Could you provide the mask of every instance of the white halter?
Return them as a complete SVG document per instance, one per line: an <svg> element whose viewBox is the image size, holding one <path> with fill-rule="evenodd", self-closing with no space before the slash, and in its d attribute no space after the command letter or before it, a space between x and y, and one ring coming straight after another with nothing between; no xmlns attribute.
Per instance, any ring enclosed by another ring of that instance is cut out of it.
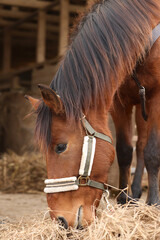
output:
<svg viewBox="0 0 160 240"><path fill-rule="evenodd" d="M78 190L79 186L88 186L100 189L104 191L106 190L105 186L104 184L90 179L89 177L91 173L94 157L95 153L96 141L96 137L108 142L112 145L112 141L110 137L101 133L96 132L89 123L86 119L85 116L82 121L84 126L84 127L89 134L88 135L84 137L83 147L82 150L82 154L79 172L79 176L78 178L74 176L73 177L54 179L46 179L45 182L46 186L44 190L45 193L51 193L64 192L69 191Z"/></svg>

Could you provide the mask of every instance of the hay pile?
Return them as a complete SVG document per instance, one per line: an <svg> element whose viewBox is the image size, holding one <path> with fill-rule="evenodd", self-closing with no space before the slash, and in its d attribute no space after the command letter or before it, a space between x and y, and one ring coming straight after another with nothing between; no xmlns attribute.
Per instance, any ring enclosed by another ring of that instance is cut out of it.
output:
<svg viewBox="0 0 160 240"><path fill-rule="evenodd" d="M28 153L26 152L24 155L20 156L11 151L7 151L9 152L4 154L0 157L0 191L6 192L9 193L32 193L38 191L43 191L44 185L44 180L46 177L46 167L45 162L41 154L36 152Z"/></svg>
<svg viewBox="0 0 160 240"><path fill-rule="evenodd" d="M99 209L97 214L99 215L91 225L82 230L74 230L76 229L65 230L55 222L50 220L50 218L47 218L42 214L35 216L33 216L27 219L23 219L18 223L6 223L0 224L0 240L37 240L41 239L50 240L65 240L69 239L76 240L128 240L160 240L160 210L153 206L147 206L139 202L136 207L135 205L122 207L116 205L111 211Z"/></svg>

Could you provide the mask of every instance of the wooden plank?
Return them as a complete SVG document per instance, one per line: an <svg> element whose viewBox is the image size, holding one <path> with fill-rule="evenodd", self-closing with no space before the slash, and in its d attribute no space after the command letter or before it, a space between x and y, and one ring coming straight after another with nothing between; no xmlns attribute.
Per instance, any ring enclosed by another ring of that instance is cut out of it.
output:
<svg viewBox="0 0 160 240"><path fill-rule="evenodd" d="M3 39L3 72L5 73L9 71L10 71L11 65L11 36L9 31L5 30L4 32Z"/></svg>
<svg viewBox="0 0 160 240"><path fill-rule="evenodd" d="M0 9L0 16L2 17L9 18L13 18L18 19L23 18L29 15L28 14L28 13L24 11L22 11L8 10Z"/></svg>
<svg viewBox="0 0 160 240"><path fill-rule="evenodd" d="M31 63L27 66L18 68L13 70L12 68L9 72L5 73L2 73L0 76L0 85L1 87L1 82L3 82L3 81L19 74L27 71L36 69L40 67L46 67L44 66L49 64L53 65L56 65L58 63L59 59L60 58L55 57L57 58L49 59L51 60L46 60L45 62L37 64L38 63Z"/></svg>
<svg viewBox="0 0 160 240"><path fill-rule="evenodd" d="M70 12L78 12L76 13L80 12L84 12L86 8L86 6L78 5L76 5L70 4L69 9Z"/></svg>
<svg viewBox="0 0 160 240"><path fill-rule="evenodd" d="M0 5L6 5L20 7L26 7L36 9L43 9L47 7L51 2L47 1L30 0L0 0ZM69 9L70 12L80 12L84 11L86 7L81 5L78 5L70 4ZM54 8L56 9L54 10L60 10L59 6L58 6ZM68 0L63 0L64 2Z"/></svg>
<svg viewBox="0 0 160 240"><path fill-rule="evenodd" d="M30 31L34 30L38 30L36 29L38 28L36 23L25 23L21 25L20 25L18 29L16 30L20 29L19 30L23 29L22 30L24 29L25 30L32 30ZM51 32L56 33L59 31L59 27L55 25L51 24L47 24L46 27L47 31Z"/></svg>
<svg viewBox="0 0 160 240"><path fill-rule="evenodd" d="M13 30L12 33L12 37L14 37L14 42L22 41L21 37L22 38L25 38L27 42L28 39L36 39L37 37L37 31L33 31L27 32L29 31L23 31ZM58 40L58 36L57 33L47 33L47 40L54 41L54 40ZM18 39L15 39L16 38Z"/></svg>
<svg viewBox="0 0 160 240"><path fill-rule="evenodd" d="M7 26L11 23L10 22L0 18L0 26L6 27Z"/></svg>
<svg viewBox="0 0 160 240"><path fill-rule="evenodd" d="M31 0L0 0L0 5L6 5L20 7L26 7L31 8L42 9L48 6L51 2L47 1L43 1Z"/></svg>
<svg viewBox="0 0 160 240"><path fill-rule="evenodd" d="M9 90L11 87L11 83L12 82L8 81L4 80L6 81L1 81L0 84L0 90L2 91Z"/></svg>
<svg viewBox="0 0 160 240"><path fill-rule="evenodd" d="M21 24L18 28L17 26L17 30L32 30L30 31L35 30L37 30L37 23L25 23ZM47 30L50 32L59 32L59 27L55 25L51 24L47 24ZM0 26L4 26L6 27L10 25L10 21L5 20L1 19L0 20Z"/></svg>
<svg viewBox="0 0 160 240"><path fill-rule="evenodd" d="M18 11L18 7L14 6L13 6L10 8L14 11Z"/></svg>
<svg viewBox="0 0 160 240"><path fill-rule="evenodd" d="M17 30L37 30L37 23L25 23L21 24L18 28L17 26ZM52 24L48 24L47 26L47 30L51 32L57 32L59 31L59 27ZM0 18L0 24L1 26L5 26L5 27L10 25L10 21L7 21L2 19L2 21Z"/></svg>
<svg viewBox="0 0 160 240"><path fill-rule="evenodd" d="M68 45L69 26L69 0L61 0L60 9L60 25L59 42L59 56L63 56L65 52Z"/></svg>
<svg viewBox="0 0 160 240"><path fill-rule="evenodd" d="M24 11L16 10L18 11L12 10L8 10L0 9L0 16L5 18L20 19L21 19L28 16L29 15L31 14L29 13ZM59 22L59 16L57 16L53 14L47 14L46 18L48 22L57 23Z"/></svg>
<svg viewBox="0 0 160 240"><path fill-rule="evenodd" d="M74 14L74 12L79 13L80 12L84 12L86 8L86 6L78 5L69 4L69 12L73 12ZM54 9L54 10L59 11L60 11L60 6L56 6ZM63 1L65 2L66 0Z"/></svg>
<svg viewBox="0 0 160 240"><path fill-rule="evenodd" d="M58 27L60 17L58 16L50 15L46 15L47 26L49 31L58 32L59 32L59 25ZM0 18L0 26L7 27L8 27L12 24L16 23L16 17L15 19L11 21L10 19L8 20L6 20L2 18ZM35 29L36 23L24 23L26 22L23 23L16 27L23 29L27 29L32 28L30 29ZM69 24L72 24L73 22L73 18L70 18ZM12 19L14 18L12 17L11 17ZM20 16L19 19L21 19Z"/></svg>
<svg viewBox="0 0 160 240"><path fill-rule="evenodd" d="M31 19L32 18L36 17L38 13L38 10L34 10L36 11L33 11L29 14L28 15L24 15L24 17L19 19L20 20L12 22L9 24L7 24L4 19L1 19L1 25L11 29L12 27L12 29ZM46 11L50 10L54 8L54 11L58 6L58 10L59 8L58 3L59 5L59 0L56 0L51 3L47 5L45 1L44 10ZM75 5L69 5L69 3L65 3L69 0L61 0L62 4L68 4L67 7L72 11L81 10L86 8L84 7ZM10 4L8 3L12 4L18 1L19 3L19 0L5 0L0 0L0 4L5 3L3 2ZM33 0L27 0L26 3L28 3ZM3 28L4 29L0 29L0 33L1 32L5 29ZM58 21L58 18L56 18L56 21ZM4 10L2 9L0 8L0 10ZM50 21L51 19L49 15ZM23 0L20 0L21 1L23 2ZM35 3L36 0L34 0ZM7 14L9 14L8 11ZM14 5L9 5L12 6ZM1 4L0 6L1 8ZM82 9L80 8L82 7ZM69 11L68 9L67 11ZM4 12L3 13L4 15ZM19 16L20 18L20 15Z"/></svg>
<svg viewBox="0 0 160 240"><path fill-rule="evenodd" d="M5 27L8 28L13 29L25 22L35 17L37 17L39 10L36 10L32 12L32 13L25 17L21 19L20 19L17 21ZM43 9L45 11L51 10L51 9L56 7L59 3L59 0L56 0L52 2ZM0 29L0 32L4 31L2 30L4 29Z"/></svg>
<svg viewBox="0 0 160 240"><path fill-rule="evenodd" d="M37 63L40 63L45 61L46 44L46 12L44 11L39 11L38 16L38 24L37 41L37 48L36 59Z"/></svg>

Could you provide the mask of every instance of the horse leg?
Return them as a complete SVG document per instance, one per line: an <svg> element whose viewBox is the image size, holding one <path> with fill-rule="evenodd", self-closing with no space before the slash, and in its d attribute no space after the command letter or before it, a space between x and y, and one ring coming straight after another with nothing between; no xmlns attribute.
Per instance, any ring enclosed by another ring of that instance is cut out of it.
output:
<svg viewBox="0 0 160 240"><path fill-rule="evenodd" d="M141 110L141 106L137 104L136 108L136 112L135 117L136 115L136 120L137 130L138 140L136 144L136 149L137 161L136 170L134 176L133 182L131 186L133 199L134 198L136 198L136 199L141 197L142 191L141 185L144 168L144 148L146 144L147 136L147 124L144 120L142 116Z"/></svg>
<svg viewBox="0 0 160 240"><path fill-rule="evenodd" d="M145 164L148 174L148 191L147 202L149 205L156 204L160 205L159 194L159 180L158 176L160 165L160 114L160 105L159 107L160 97L159 92L158 92L156 93L155 93L153 98L149 101L148 106L149 119L148 120L148 138L147 143L144 149L144 158Z"/></svg>
<svg viewBox="0 0 160 240"><path fill-rule="evenodd" d="M119 167L120 174L119 185L120 189L124 189L128 187L128 182L130 175L130 167L132 159L132 155L133 149L131 141L132 135L132 126L131 121L132 109L133 105L128 106L125 108L117 101L113 111L111 114L115 125L116 131L116 146L117 156ZM117 199L118 203L122 204L126 204L127 199L129 200L124 192L121 192Z"/></svg>

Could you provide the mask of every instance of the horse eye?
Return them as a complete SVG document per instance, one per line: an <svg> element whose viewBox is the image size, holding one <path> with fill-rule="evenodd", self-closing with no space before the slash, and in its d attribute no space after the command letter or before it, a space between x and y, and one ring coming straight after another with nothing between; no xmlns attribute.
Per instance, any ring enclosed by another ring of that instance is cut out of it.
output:
<svg viewBox="0 0 160 240"><path fill-rule="evenodd" d="M56 144L55 151L58 155L59 154L65 151L67 147L67 144L58 144L57 146Z"/></svg>

